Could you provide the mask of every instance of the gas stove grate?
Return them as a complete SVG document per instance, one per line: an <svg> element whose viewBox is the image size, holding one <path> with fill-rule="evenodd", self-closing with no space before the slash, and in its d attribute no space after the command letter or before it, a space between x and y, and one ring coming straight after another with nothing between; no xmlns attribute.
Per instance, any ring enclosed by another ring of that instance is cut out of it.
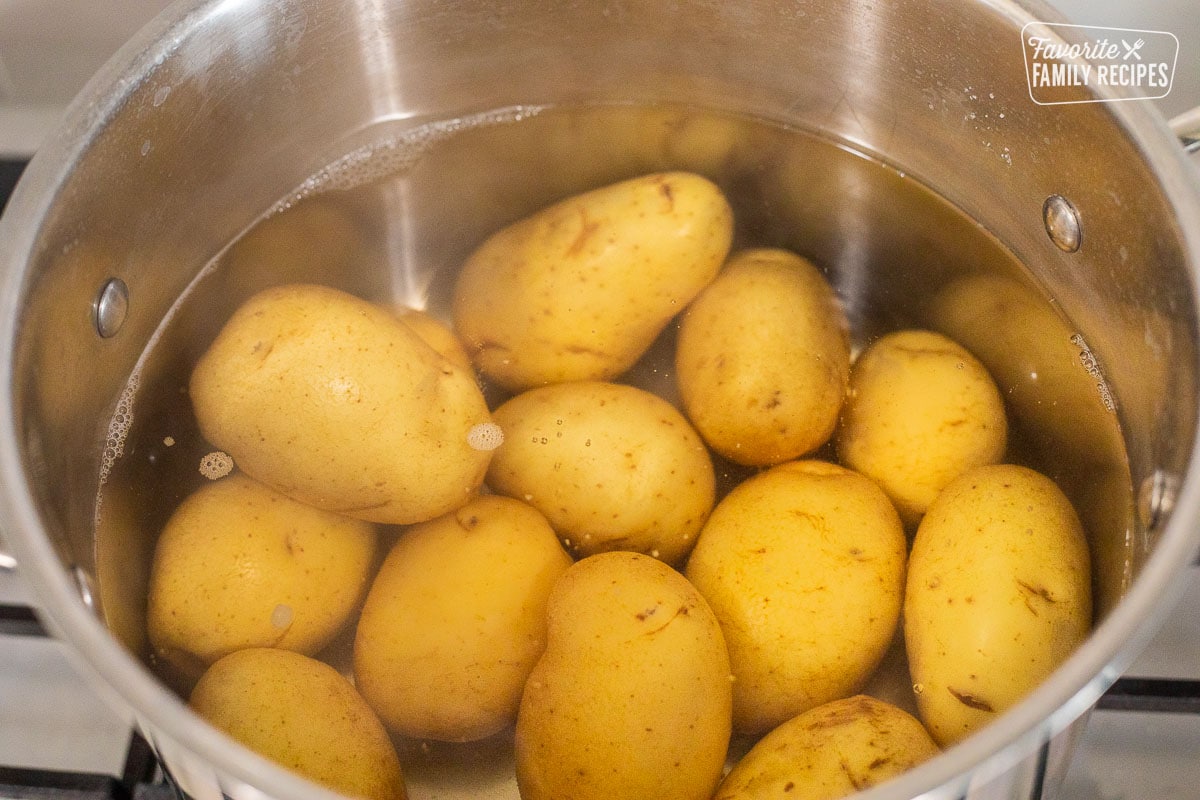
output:
<svg viewBox="0 0 1200 800"><path fill-rule="evenodd" d="M26 164L24 161L0 159L0 212L2 212Z"/></svg>
<svg viewBox="0 0 1200 800"><path fill-rule="evenodd" d="M131 736L121 777L96 774L0 766L0 800L182 800L182 795L164 778L152 749L138 733L134 732Z"/></svg>
<svg viewBox="0 0 1200 800"><path fill-rule="evenodd" d="M80 772L0 766L0 800L186 800L163 773L154 752L143 737L134 730L130 735L130 742L125 752L125 764L120 777Z"/></svg>

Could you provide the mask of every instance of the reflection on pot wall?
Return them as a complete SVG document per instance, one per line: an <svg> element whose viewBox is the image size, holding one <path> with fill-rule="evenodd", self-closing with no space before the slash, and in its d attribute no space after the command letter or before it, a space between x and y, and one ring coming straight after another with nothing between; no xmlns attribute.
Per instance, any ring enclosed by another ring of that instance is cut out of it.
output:
<svg viewBox="0 0 1200 800"><path fill-rule="evenodd" d="M739 210L739 243L790 246L824 266L841 294L861 341L899 325L924 324L947 330L977 350L998 377L1019 426L1013 453L1055 475L1087 513L1097 564L1099 606L1108 610L1138 570L1151 540L1134 514L1133 489L1158 474L1183 475L1195 425L1195 326L1182 226L1140 148L1119 137L1119 112L1094 106L1049 111L1028 106L1020 60L1004 17L917 1L901 10L875 6L698 6L694 15L624 6L633 39L606 41L619 27L593 9L543 10L534 23L504 27L504 10L466 5L461 13L488 26L465 36L434 14L430 36L392 49L418 62L379 97L379 75L357 73L380 48L380 19L343 20L344 8L295 11L271 4L272 25L247 25L242 7L226 6L209 36L145 58L146 75L121 102L98 106L94 117L111 123L79 161L30 250L35 265L16 359L22 453L50 534L68 565L94 566L107 620L128 648L144 656L142 606L152 539L165 516L198 477L193 467L206 448L195 432L183 386L190 365L232 307L256 286L300 277L337 285L374 299L416 301L444 315L452 270L484 233L561 194L651 169L687 166L718 179ZM370 181L313 196L306 181L349 151L393 157L412 126L494 112L511 109L481 126L447 125L455 136L424 136ZM1070 198L1086 220L1083 247L1068 255L1049 242L1040 219L1043 199L1058 192ZM130 313L117 336L98 339L89 310L98 290L115 275L130 287ZM296 206L258 227L197 280L204 265L283 197ZM127 433L102 489L97 541L90 540L104 451ZM634 372L671 396L670 370L651 360ZM279 262L253 254L268 239L291 251ZM683 43L679 60L655 45L660 38ZM564 41L547 39L558 24L579 26ZM1165 222L1152 228L1128 225L1129 214ZM384 21L411 37L399 11ZM332 40L346 57L327 64ZM141 709L151 729L157 710ZM64 390L62 375L80 376Z"/></svg>

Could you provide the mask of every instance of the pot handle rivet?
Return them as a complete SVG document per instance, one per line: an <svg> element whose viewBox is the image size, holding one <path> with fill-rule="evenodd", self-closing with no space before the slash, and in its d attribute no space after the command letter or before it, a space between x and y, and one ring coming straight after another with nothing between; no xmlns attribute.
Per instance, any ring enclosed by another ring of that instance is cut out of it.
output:
<svg viewBox="0 0 1200 800"><path fill-rule="evenodd" d="M126 284L119 278L110 278L101 288L93 307L95 327L102 338L110 338L118 332L126 319L129 307L129 293Z"/></svg>
<svg viewBox="0 0 1200 800"><path fill-rule="evenodd" d="M1082 230L1078 212L1065 197L1056 194L1048 196L1043 205L1043 219L1046 231L1053 243L1064 252L1073 253L1081 247Z"/></svg>
<svg viewBox="0 0 1200 800"><path fill-rule="evenodd" d="M1139 488L1137 499L1138 512L1145 530L1153 530L1162 524L1173 508L1179 487L1179 478L1160 470L1156 470L1153 474L1142 481Z"/></svg>

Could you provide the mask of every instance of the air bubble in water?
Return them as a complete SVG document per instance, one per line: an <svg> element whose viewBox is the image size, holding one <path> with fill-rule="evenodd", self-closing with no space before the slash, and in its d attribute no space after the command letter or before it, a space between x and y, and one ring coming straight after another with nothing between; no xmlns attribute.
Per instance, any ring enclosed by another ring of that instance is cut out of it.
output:
<svg viewBox="0 0 1200 800"><path fill-rule="evenodd" d="M123 453L126 440L133 421L133 401L140 382L140 373L135 371L131 376L120 396L108 427L104 449L102 453L99 480L100 486L104 485L115 462Z"/></svg>
<svg viewBox="0 0 1200 800"><path fill-rule="evenodd" d="M199 468L200 473L211 480L215 480L227 476L233 469L235 463L229 455L221 451L214 451L204 456L201 460Z"/></svg>
<svg viewBox="0 0 1200 800"><path fill-rule="evenodd" d="M270 620L272 626L279 629L283 629L288 627L292 623L294 615L293 609L289 605L283 604L277 604L274 608L271 615Z"/></svg>
<svg viewBox="0 0 1200 800"><path fill-rule="evenodd" d="M491 451L496 449L504 442L504 434L500 426L491 422L474 425L467 434L467 442L471 448L481 451Z"/></svg>
<svg viewBox="0 0 1200 800"><path fill-rule="evenodd" d="M517 106L469 116L421 125L393 136L358 148L337 159L307 179L288 197L276 204L270 214L286 210L304 199L328 191L346 191L384 179L408 170L427 153L431 146L464 130L522 120L537 115L542 109L536 106Z"/></svg>
<svg viewBox="0 0 1200 800"><path fill-rule="evenodd" d="M1096 386L1102 404L1108 412L1115 412L1115 401L1097 360L1081 334L1077 333L1070 337L1070 342L1080 349L1079 356L1080 362L1089 376L1096 381Z"/></svg>

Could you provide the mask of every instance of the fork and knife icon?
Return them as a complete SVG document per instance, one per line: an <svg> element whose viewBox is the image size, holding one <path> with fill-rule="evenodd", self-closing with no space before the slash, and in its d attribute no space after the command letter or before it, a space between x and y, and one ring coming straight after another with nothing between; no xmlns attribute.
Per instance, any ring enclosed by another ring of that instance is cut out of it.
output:
<svg viewBox="0 0 1200 800"><path fill-rule="evenodd" d="M1138 51L1145 45L1145 41L1139 37L1132 45L1123 39L1119 40L1125 49L1122 59L1128 61L1132 56L1141 62L1142 56Z"/></svg>

